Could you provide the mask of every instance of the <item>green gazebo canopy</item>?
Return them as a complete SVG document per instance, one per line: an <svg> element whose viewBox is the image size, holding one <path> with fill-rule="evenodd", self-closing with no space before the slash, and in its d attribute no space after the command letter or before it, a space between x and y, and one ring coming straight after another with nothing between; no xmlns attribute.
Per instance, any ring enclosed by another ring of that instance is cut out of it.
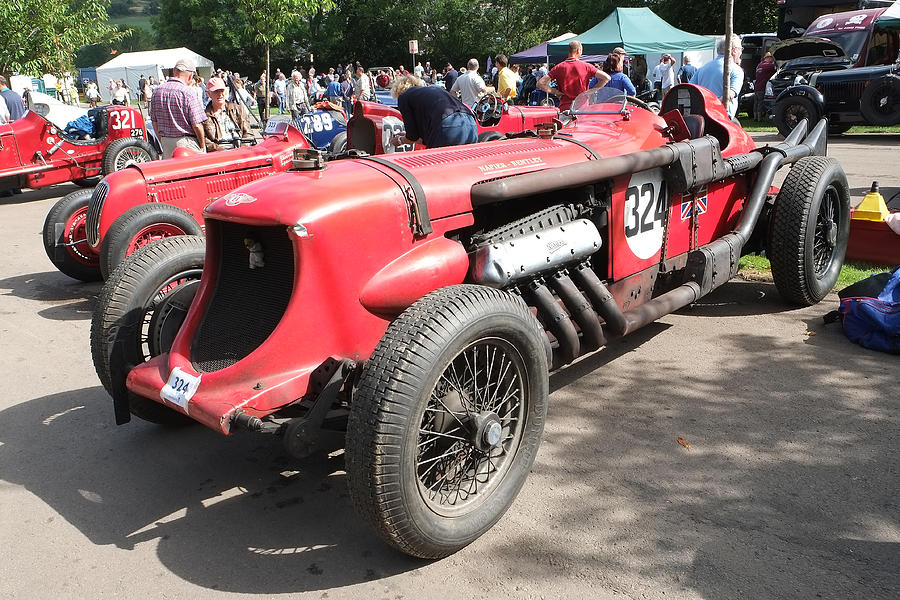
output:
<svg viewBox="0 0 900 600"><path fill-rule="evenodd" d="M568 52L568 44L572 39L582 42L584 55L608 54L617 46L623 47L629 54L640 54L672 52L676 53L684 51L710 49L715 47L715 39L690 33L677 29L659 17L648 8L616 8L607 18L589 30L573 38L561 42L549 43L547 47L549 56L566 56Z"/></svg>

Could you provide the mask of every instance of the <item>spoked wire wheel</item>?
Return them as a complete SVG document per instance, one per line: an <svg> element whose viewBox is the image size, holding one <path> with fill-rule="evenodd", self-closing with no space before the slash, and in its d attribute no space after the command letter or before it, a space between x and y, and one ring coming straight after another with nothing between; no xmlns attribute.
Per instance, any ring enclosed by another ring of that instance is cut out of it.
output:
<svg viewBox="0 0 900 600"><path fill-rule="evenodd" d="M825 191L816 218L816 222L813 240L813 261L816 278L822 278L833 261L837 247L840 213L839 202L839 191L833 186L829 186Z"/></svg>
<svg viewBox="0 0 900 600"><path fill-rule="evenodd" d="M115 163L116 171L121 170L131 165L146 162L153 160L152 156L145 149L135 146L130 146L117 153L115 159Z"/></svg>
<svg viewBox="0 0 900 600"><path fill-rule="evenodd" d="M513 502L534 461L544 423L548 392L548 366L544 332L522 300L508 293L479 286L461 285L439 289L420 299L393 321L365 366L351 404L347 435L346 463L351 496L358 511L380 537L404 553L425 558L438 558L451 554L478 538L497 522Z"/></svg>
<svg viewBox="0 0 900 600"><path fill-rule="evenodd" d="M421 421L417 448L416 473L420 493L432 511L445 516L457 516L470 511L485 498L509 470L522 439L526 408L531 399L525 385L527 378L524 362L518 351L503 339L486 338L468 346L447 365L431 393Z"/></svg>

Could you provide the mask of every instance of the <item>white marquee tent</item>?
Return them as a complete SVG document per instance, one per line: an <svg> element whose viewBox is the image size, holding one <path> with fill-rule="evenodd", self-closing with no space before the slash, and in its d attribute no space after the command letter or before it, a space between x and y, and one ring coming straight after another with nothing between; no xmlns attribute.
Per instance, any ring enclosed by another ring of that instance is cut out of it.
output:
<svg viewBox="0 0 900 600"><path fill-rule="evenodd" d="M97 81L103 99L109 101L109 80L125 80L132 93L132 98L137 98L138 86L141 75L148 77L152 75L160 82L164 81L179 59L190 57L196 62L198 74L206 81L212 74L214 66L212 61L186 48L176 48L139 52L123 53L96 69Z"/></svg>

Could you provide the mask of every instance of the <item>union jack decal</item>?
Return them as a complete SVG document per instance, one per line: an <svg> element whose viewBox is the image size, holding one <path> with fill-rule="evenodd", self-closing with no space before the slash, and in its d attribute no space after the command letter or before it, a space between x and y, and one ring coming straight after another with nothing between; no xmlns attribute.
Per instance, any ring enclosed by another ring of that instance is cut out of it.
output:
<svg viewBox="0 0 900 600"><path fill-rule="evenodd" d="M703 187L696 193L697 197L698 216L707 212L708 200L708 195L707 188ZM684 221L692 217L692 208L693 204L692 197L690 194L681 196L684 200L681 204L681 220Z"/></svg>

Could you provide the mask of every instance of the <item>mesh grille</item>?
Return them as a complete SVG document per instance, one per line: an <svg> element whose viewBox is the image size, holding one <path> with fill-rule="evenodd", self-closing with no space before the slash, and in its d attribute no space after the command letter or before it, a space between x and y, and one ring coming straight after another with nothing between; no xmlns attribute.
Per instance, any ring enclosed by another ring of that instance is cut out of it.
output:
<svg viewBox="0 0 900 600"><path fill-rule="evenodd" d="M89 201L88 210L86 217L86 230L88 243L93 246L99 245L99 233L100 215L104 204L108 194L108 185L105 181L101 181L95 188Z"/></svg>
<svg viewBox="0 0 900 600"><path fill-rule="evenodd" d="M821 91L829 104L844 102L858 102L866 86L867 81L857 81L853 82L826 82L821 87Z"/></svg>
<svg viewBox="0 0 900 600"><path fill-rule="evenodd" d="M213 224L221 239L220 267L216 277L215 288L191 348L191 360L198 372L213 372L229 367L247 356L264 342L275 329L288 305L293 288L294 264L292 245L285 226L257 227L237 224L208 221L208 225ZM244 243L247 237L261 244L263 266L250 269L251 253Z"/></svg>

